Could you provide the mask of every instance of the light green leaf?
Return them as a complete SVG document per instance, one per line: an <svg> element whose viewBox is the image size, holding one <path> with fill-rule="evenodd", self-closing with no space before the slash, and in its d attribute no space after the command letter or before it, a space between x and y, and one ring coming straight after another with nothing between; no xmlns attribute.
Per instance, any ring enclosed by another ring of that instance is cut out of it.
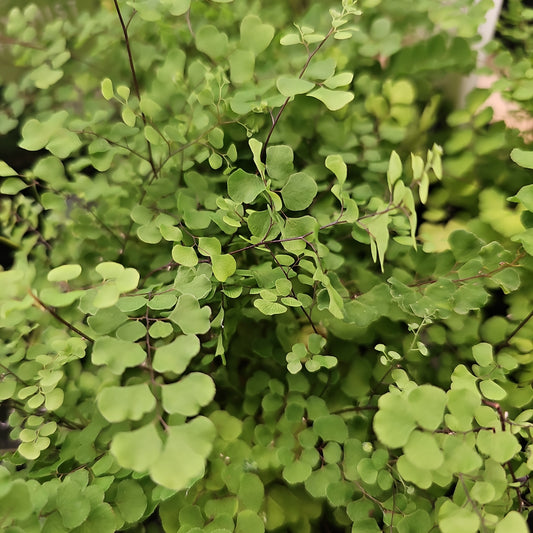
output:
<svg viewBox="0 0 533 533"><path fill-rule="evenodd" d="M379 398L378 405L379 409L374 418L373 424L374 430L379 440L385 445L391 448L403 447L408 441L410 435L416 426L415 419L411 411L409 403L402 395L398 394L387 393Z"/></svg>
<svg viewBox="0 0 533 533"><path fill-rule="evenodd" d="M194 356L198 354L200 350L200 341L196 335L179 335L175 340L168 344L156 348L155 354L153 360L153 367L156 372L172 372L178 374L183 373Z"/></svg>
<svg viewBox="0 0 533 533"><path fill-rule="evenodd" d="M194 248L177 244L173 246L172 251L172 257L175 262L179 264L183 265L187 267L194 267L198 262L198 258L194 249Z"/></svg>
<svg viewBox="0 0 533 533"><path fill-rule="evenodd" d="M422 469L435 470L439 468L444 463L444 456L432 434L415 430L410 434L408 442L404 447L404 452L408 460L413 464Z"/></svg>
<svg viewBox="0 0 533 533"><path fill-rule="evenodd" d="M121 264L114 262L108 261L110 262L103 262L99 264L95 267L96 272L105 280L109 280L118 278L124 272L124 268Z"/></svg>
<svg viewBox="0 0 533 533"><path fill-rule="evenodd" d="M280 44L284 46L289 46L299 44L301 43L301 36L297 33L291 33L284 35L280 40Z"/></svg>
<svg viewBox="0 0 533 533"><path fill-rule="evenodd" d="M147 498L141 485L136 481L132 479L124 479L119 482L114 502L122 518L127 522L133 523L139 521L144 514L147 506Z"/></svg>
<svg viewBox="0 0 533 533"><path fill-rule="evenodd" d="M162 405L165 411L171 414L181 414L188 417L193 416L198 414L201 408L207 405L213 400L215 393L215 386L212 378L205 374L197 372L192 372L177 382L172 384L162 385L161 390Z"/></svg>
<svg viewBox="0 0 533 533"><path fill-rule="evenodd" d="M28 187L28 184L21 179L13 177L11 177L1 181L3 182L0 187L0 193L8 195L16 195L22 190Z"/></svg>
<svg viewBox="0 0 533 533"><path fill-rule="evenodd" d="M276 83L279 92L285 96L290 97L300 94L306 93L315 87L314 83L300 78L294 77L279 77Z"/></svg>
<svg viewBox="0 0 533 533"><path fill-rule="evenodd" d="M478 531L480 523L480 518L475 512L467 508L460 507L449 500L446 500L439 509L438 520L439 527L442 533L475 533Z"/></svg>
<svg viewBox="0 0 533 533"><path fill-rule="evenodd" d="M210 257L214 255L221 255L221 244L219 240L215 237L199 237L197 247L200 254Z"/></svg>
<svg viewBox="0 0 533 533"><path fill-rule="evenodd" d="M157 321L151 325L148 331L150 336L155 339L158 338L165 338L172 334L174 330L173 326L169 322Z"/></svg>
<svg viewBox="0 0 533 533"><path fill-rule="evenodd" d="M275 30L273 26L267 23L263 23L257 15L250 14L243 17L240 27L240 44L243 49L252 51L256 55L258 55L268 47L274 36Z"/></svg>
<svg viewBox="0 0 533 533"><path fill-rule="evenodd" d="M533 169L533 151L522 150L518 148L514 148L511 152L510 156L512 160L520 166L524 168Z"/></svg>
<svg viewBox="0 0 533 533"><path fill-rule="evenodd" d="M263 518L253 511L248 509L240 511L237 515L237 517L235 529L235 533L264 533L265 529L265 524Z"/></svg>
<svg viewBox="0 0 533 533"><path fill-rule="evenodd" d="M390 191L392 192L394 189L394 185L399 178L401 177L403 168L401 160L397 152L393 150L391 153L387 173L387 179Z"/></svg>
<svg viewBox="0 0 533 533"><path fill-rule="evenodd" d="M114 95L112 79L106 78L101 82L101 91L104 98L108 101L112 99Z"/></svg>
<svg viewBox="0 0 533 533"><path fill-rule="evenodd" d="M490 400L499 401L504 399L507 395L507 393L504 388L503 388L494 381L486 379L480 382L479 385L480 390L484 397Z"/></svg>
<svg viewBox="0 0 533 533"><path fill-rule="evenodd" d="M228 254L224 254L220 255L215 255L211 256L212 263L213 273L216 279L221 282L225 282L228 278L234 274L236 270L236 262L232 255Z"/></svg>
<svg viewBox="0 0 533 533"><path fill-rule="evenodd" d="M293 171L293 164L294 154L291 147L286 145L280 145L278 146L269 146L266 151L266 168L269 177L277 183L284 184L289 176Z"/></svg>
<svg viewBox="0 0 533 533"><path fill-rule="evenodd" d="M15 176L19 174L2 160L0 160L0 177Z"/></svg>
<svg viewBox="0 0 533 533"><path fill-rule="evenodd" d="M140 345L132 342L125 341L107 336L97 338L94 344L92 354L92 362L96 365L107 365L114 374L121 375L127 367L134 367L143 363L146 358L146 353Z"/></svg>
<svg viewBox="0 0 533 533"><path fill-rule="evenodd" d="M197 417L191 421L178 426L170 426L167 431L168 436L163 450L152 465L150 469L150 475L153 481L163 486L176 491L185 490L204 475L206 460L210 453L216 435L215 428L211 421L204 417Z"/></svg>
<svg viewBox="0 0 533 533"><path fill-rule="evenodd" d="M518 202L522 203L523 206L529 211L533 212L533 184L531 185L527 185L521 188L515 196L508 198L509 201ZM533 158L533 151L528 153L532 154L532 160Z"/></svg>
<svg viewBox="0 0 533 533"><path fill-rule="evenodd" d="M129 321L119 327L116 332L116 337L122 340L130 341L134 342L146 336L146 326L140 321Z"/></svg>
<svg viewBox="0 0 533 533"><path fill-rule="evenodd" d="M48 273L47 277L48 281L54 282L69 281L78 277L81 273L82 269L79 264L67 264L53 269Z"/></svg>
<svg viewBox="0 0 533 533"><path fill-rule="evenodd" d="M111 307L115 305L119 299L120 293L115 283L113 282L107 282L96 290L96 294L92 303L98 309Z"/></svg>
<svg viewBox="0 0 533 533"><path fill-rule="evenodd" d="M282 198L285 205L289 210L295 211L304 210L311 204L317 193L318 188L314 178L303 172L298 172L290 176L287 182L281 191Z"/></svg>
<svg viewBox="0 0 533 533"><path fill-rule="evenodd" d="M285 313L288 310L285 306L279 303L266 300L259 298L253 301L255 307L263 314L268 316Z"/></svg>
<svg viewBox="0 0 533 533"><path fill-rule="evenodd" d="M316 219L307 215L302 217L288 218L282 232L283 239L288 239L281 244L287 251L293 253L301 253L306 248L307 244L305 241L311 241L315 240L314 233L318 226Z"/></svg>
<svg viewBox="0 0 533 533"><path fill-rule="evenodd" d="M335 91L321 87L307 94L317 99L324 103L329 110L336 111L341 109L354 99L354 94L347 91Z"/></svg>
<svg viewBox="0 0 533 533"><path fill-rule="evenodd" d="M230 198L236 202L243 203L252 203L256 198L265 188L264 184L260 177L254 174L248 173L241 169L238 169L229 176L227 187Z"/></svg>
<svg viewBox="0 0 533 533"><path fill-rule="evenodd" d="M121 467L130 469L139 472L146 472L150 466L157 460L160 454L162 446L161 440L153 424L149 424L136 430L131 430L119 433L114 436L110 447L110 451Z"/></svg>
<svg viewBox="0 0 533 533"><path fill-rule="evenodd" d="M201 308L197 298L189 294L184 294L179 297L178 302L175 308L169 316L169 319L178 325L185 334L203 334L210 330L210 324L209 319L211 311L207 305Z"/></svg>
<svg viewBox="0 0 533 533"><path fill-rule="evenodd" d="M72 529L80 525L86 521L91 509L91 504L89 500L85 498L82 492L82 488L75 482L68 479L58 486L55 499L57 507L63 521L65 527Z"/></svg>
<svg viewBox="0 0 533 533"><path fill-rule="evenodd" d="M255 65L255 56L253 52L249 50L236 50L229 56L230 74L230 78L233 83L237 85L242 84L249 81L253 78Z"/></svg>
<svg viewBox="0 0 533 533"><path fill-rule="evenodd" d="M441 389L432 385L422 385L411 390L408 396L408 402L411 413L419 426L429 431L434 431L439 428L443 419L446 402L446 393Z"/></svg>
<svg viewBox="0 0 533 533"><path fill-rule="evenodd" d="M527 533L530 531L528 527L527 523L525 519L519 512L515 511L510 511L496 526L494 533Z"/></svg>
<svg viewBox="0 0 533 533"><path fill-rule="evenodd" d="M169 5L169 13L175 16L179 16L185 14L189 9L191 4L191 0L172 0Z"/></svg>
<svg viewBox="0 0 533 533"><path fill-rule="evenodd" d="M327 156L325 161L325 165L330 171L334 173L341 186L345 183L347 176L347 167L341 155L337 154Z"/></svg>
<svg viewBox="0 0 533 533"><path fill-rule="evenodd" d="M323 441L334 441L342 444L348 437L348 429L345 422L340 415L329 414L331 415L320 416L313 421L313 430Z"/></svg>
<svg viewBox="0 0 533 533"><path fill-rule="evenodd" d="M228 37L225 33L221 32L213 25L204 25L197 31L195 36L196 46L199 51L203 52L211 58L216 59L224 56L227 54L228 44Z"/></svg>
<svg viewBox="0 0 533 533"><path fill-rule="evenodd" d="M340 87L348 85L352 82L353 78L353 73L349 72L345 72L333 76L325 80L324 84L327 88L332 89L336 89Z"/></svg>
<svg viewBox="0 0 533 533"><path fill-rule="evenodd" d="M493 354L492 345L485 343L479 343L472 347L473 356L476 362L481 366L488 366L493 360Z"/></svg>
<svg viewBox="0 0 533 533"><path fill-rule="evenodd" d="M290 463L284 467L282 474L283 478L289 485L293 485L299 483L303 483L311 475L312 471L312 467L307 463L297 460Z"/></svg>
<svg viewBox="0 0 533 533"><path fill-rule="evenodd" d="M138 384L140 385L106 387L99 392L96 398L98 408L106 420L110 422L120 422L126 420L140 420L143 415L153 410L156 405L156 401L147 384Z"/></svg>

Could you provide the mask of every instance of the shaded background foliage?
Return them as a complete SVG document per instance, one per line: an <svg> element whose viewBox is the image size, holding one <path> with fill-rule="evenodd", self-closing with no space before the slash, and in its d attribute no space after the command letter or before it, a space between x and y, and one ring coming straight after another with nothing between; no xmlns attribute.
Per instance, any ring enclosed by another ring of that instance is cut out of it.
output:
<svg viewBox="0 0 533 533"><path fill-rule="evenodd" d="M2 244L13 250L13 263L0 272L1 398L10 412L8 423L18 450L5 450L0 471L0 522L5 531L265 531L527 531L525 518L530 507L531 415L533 157L518 132L491 121L492 111L481 107L491 90L474 90L461 110L454 107L456 80L475 69L477 28L490 2L418 2L408 8L400 1L331 2L143 1L68 4L66 17L48 5L15 7L5 19L4 50L14 67L3 74L0 126L11 147L0 164ZM525 43L513 50L491 42L494 64L508 73L495 87L530 111L532 69L527 28L502 27L502 33ZM514 1L508 17L528 17L531 11Z"/></svg>

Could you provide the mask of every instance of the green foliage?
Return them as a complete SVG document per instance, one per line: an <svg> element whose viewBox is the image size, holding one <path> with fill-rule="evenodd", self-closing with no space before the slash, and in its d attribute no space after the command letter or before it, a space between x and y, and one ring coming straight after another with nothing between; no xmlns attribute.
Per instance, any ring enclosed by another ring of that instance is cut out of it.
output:
<svg viewBox="0 0 533 533"><path fill-rule="evenodd" d="M0 400L7 403L14 450L3 450L0 471L0 529L8 531L132 531L261 533L268 531L430 532L527 531L525 514L530 504L532 458L533 218L532 153L517 135L480 108L488 91L471 92L464 109L451 110L442 90L445 75L469 72L476 63L471 48L488 2L417 3L341 0L322 3L181 0L105 2L95 11L57 18L33 5L11 9L5 23L12 62L22 69L16 82L4 82L0 113L2 132L15 131L29 164L0 160L1 242L13 249L13 266L0 271ZM497 60L512 67L504 90L518 101L527 101L528 58L500 52Z"/></svg>

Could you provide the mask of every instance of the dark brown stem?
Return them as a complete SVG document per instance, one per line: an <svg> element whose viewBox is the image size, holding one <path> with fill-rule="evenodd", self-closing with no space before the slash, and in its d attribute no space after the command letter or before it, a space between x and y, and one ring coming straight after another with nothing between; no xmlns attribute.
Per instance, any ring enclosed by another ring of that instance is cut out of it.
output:
<svg viewBox="0 0 533 533"><path fill-rule="evenodd" d="M29 290L27 291L33 299L44 309L50 313L54 318L63 324L69 329L78 335L82 338L94 344L94 340L86 334L64 319L52 308L43 302Z"/></svg>

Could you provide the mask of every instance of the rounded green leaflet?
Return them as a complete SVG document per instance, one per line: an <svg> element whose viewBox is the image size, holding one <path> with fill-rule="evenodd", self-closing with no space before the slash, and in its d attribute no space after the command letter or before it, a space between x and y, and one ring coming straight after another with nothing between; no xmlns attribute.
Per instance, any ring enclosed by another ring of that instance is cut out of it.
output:
<svg viewBox="0 0 533 533"><path fill-rule="evenodd" d="M413 389L409 392L408 399L410 410L418 425L426 430L433 431L437 429L442 423L446 401L446 393L441 389L432 385L422 385Z"/></svg>
<svg viewBox="0 0 533 533"><path fill-rule="evenodd" d="M106 100L110 100L114 97L113 85L112 81L108 78L105 78L101 83L101 89L102 95Z"/></svg>
<svg viewBox="0 0 533 533"><path fill-rule="evenodd" d="M131 479L124 479L118 483L117 491L114 502L117 507L120 514L125 521L132 523L138 521L143 516L147 506L147 498L140 484Z"/></svg>
<svg viewBox="0 0 533 533"><path fill-rule="evenodd" d="M313 498L325 498L327 494L327 490L330 484L339 482L341 478L341 473L339 467L335 464L327 464L321 468L312 472L310 476L304 482L306 489Z"/></svg>
<svg viewBox="0 0 533 533"><path fill-rule="evenodd" d="M515 163L524 168L533 169L533 151L521 150L523 149L515 148L511 151L510 156Z"/></svg>
<svg viewBox="0 0 533 533"><path fill-rule="evenodd" d="M102 336L95 341L92 353L92 362L96 365L107 365L113 373L118 375L122 374L127 367L132 367L140 365L146 358L146 353L140 345L135 343L114 338L107 336Z"/></svg>
<svg viewBox="0 0 533 533"><path fill-rule="evenodd" d="M503 400L507 396L507 392L499 385L495 381L488 379L490 380L484 380L479 383L479 387L481 392L486 399L498 401Z"/></svg>
<svg viewBox="0 0 533 533"><path fill-rule="evenodd" d="M7 163L2 160L0 160L0 177L15 176L18 174L14 169L10 167Z"/></svg>
<svg viewBox="0 0 533 533"><path fill-rule="evenodd" d="M56 495L56 501L57 507L63 521L63 525L69 529L79 526L85 522L91 510L91 502L84 495L80 485L74 481L68 479L58 487Z"/></svg>
<svg viewBox="0 0 533 533"><path fill-rule="evenodd" d="M446 435L442 443L442 447L445 458L445 464L447 469L454 473L458 472L465 473L474 472L480 468L483 462L481 457L476 451L472 443L466 443L463 439L456 435Z"/></svg>
<svg viewBox="0 0 533 533"><path fill-rule="evenodd" d="M401 447L406 444L411 433L416 428L416 422L407 399L402 395L398 393L388 393L380 397L378 404L379 409L374 418L373 424L374 430L379 440L385 445L391 448Z"/></svg>
<svg viewBox="0 0 533 533"><path fill-rule="evenodd" d="M252 14L248 14L242 20L240 26L240 44L243 49L250 50L257 55L267 48L274 37L275 29L272 25L262 22L259 16Z"/></svg>
<svg viewBox="0 0 533 533"><path fill-rule="evenodd" d="M282 475L286 482L291 485L299 483L303 483L311 474L312 468L308 463L297 460L292 462L285 466L283 470Z"/></svg>
<svg viewBox="0 0 533 533"><path fill-rule="evenodd" d="M114 306L118 301L120 293L116 284L114 281L108 281L101 286L96 289L96 293L93 302L94 307L99 309L108 308Z"/></svg>
<svg viewBox="0 0 533 533"><path fill-rule="evenodd" d="M306 93L315 87L314 83L304 79L296 77L279 77L276 83L278 89L280 93L287 97L291 97L300 94Z"/></svg>
<svg viewBox="0 0 533 533"><path fill-rule="evenodd" d="M140 420L143 415L153 410L156 405L156 400L146 383L137 385L123 386L113 386L102 389L98 394L96 400L98 408L106 420L110 422L118 422L126 420Z"/></svg>
<svg viewBox="0 0 533 533"><path fill-rule="evenodd" d="M9 520L25 520L34 510L34 506L31 497L31 493L29 488L23 480L19 479L7 483L7 480L2 480L3 489L0 495L0 515L6 522Z"/></svg>
<svg viewBox="0 0 533 533"><path fill-rule="evenodd" d="M200 350L200 341L196 335L180 335L170 343L164 345L156 349L152 364L155 371L160 372L173 372L177 374L183 373L194 356L198 354Z"/></svg>
<svg viewBox="0 0 533 533"><path fill-rule="evenodd" d="M194 249L192 247L176 244L172 249L172 259L177 263L183 265L187 267L194 267L198 262L198 258Z"/></svg>
<svg viewBox="0 0 533 533"><path fill-rule="evenodd" d="M219 58L226 55L228 46L228 37L225 33L219 32L215 26L211 25L204 25L196 31L195 37L196 47L207 55L213 59Z"/></svg>
<svg viewBox="0 0 533 533"><path fill-rule="evenodd" d="M235 533L264 533L265 529L265 525L263 520L256 512L249 510L243 510L238 513L236 522Z"/></svg>
<svg viewBox="0 0 533 533"><path fill-rule="evenodd" d="M212 255L211 258L213 273L216 279L221 282L225 282L228 278L234 274L236 270L236 262L233 256L229 254L221 254L219 255Z"/></svg>
<svg viewBox="0 0 533 533"><path fill-rule="evenodd" d="M146 336L146 326L142 322L138 321L129 321L119 327L116 333L117 338L122 340L134 342Z"/></svg>
<svg viewBox="0 0 533 533"><path fill-rule="evenodd" d="M332 90L321 87L313 91L306 95L316 98L326 105L327 108L332 111L336 111L341 109L354 99L354 94L348 91Z"/></svg>
<svg viewBox="0 0 533 533"><path fill-rule="evenodd" d="M24 181L18 178L8 178L4 180L3 179L0 188L0 193L8 195L15 195L28 186Z"/></svg>
<svg viewBox="0 0 533 533"><path fill-rule="evenodd" d="M253 52L249 50L236 50L229 56L230 74L231 81L235 84L241 84L247 82L253 78L255 65L255 56Z"/></svg>
<svg viewBox="0 0 533 533"><path fill-rule="evenodd" d="M169 319L178 325L184 334L203 334L210 330L210 323L209 319L211 311L207 305L201 308L197 298L190 294L182 294L179 298L176 307L169 316Z"/></svg>
<svg viewBox="0 0 533 533"><path fill-rule="evenodd" d="M165 338L169 336L173 333L174 329L171 323L161 321L157 321L152 324L148 330L150 337L155 338L153 339L160 338Z"/></svg>
<svg viewBox="0 0 533 533"><path fill-rule="evenodd" d="M313 431L321 438L325 441L333 441L343 443L348 437L348 429L344 420L340 415L329 414L329 415L320 416L313 421Z"/></svg>
<svg viewBox="0 0 533 533"><path fill-rule="evenodd" d="M493 354L492 345L488 343L479 343L472 347L473 356L476 362L481 366L486 366L490 364L493 360Z"/></svg>
<svg viewBox="0 0 533 533"><path fill-rule="evenodd" d="M163 385L161 387L162 405L165 411L171 414L181 414L188 417L198 414L201 408L209 404L215 396L215 386L211 377L205 374L197 372L194 372L189 374L176 383Z"/></svg>
<svg viewBox="0 0 533 533"><path fill-rule="evenodd" d="M106 261L98 264L95 268L96 272L105 280L115 279L122 275L125 269L122 264L110 261Z"/></svg>
<svg viewBox="0 0 533 533"><path fill-rule="evenodd" d="M211 451L216 432L213 423L205 417L196 417L188 423L177 426L169 426L167 430L167 438L163 450L154 461L150 468L150 475L153 481L167 488L178 491L189 487L204 475L206 460Z"/></svg>
<svg viewBox="0 0 533 533"><path fill-rule="evenodd" d="M475 533L479 530L480 520L479 515L467 508L460 507L449 500L446 500L439 509L438 518L438 524L442 533L456 533L460 531L462 533Z"/></svg>
<svg viewBox="0 0 533 533"><path fill-rule="evenodd" d="M227 186L228 194L233 201L240 203L252 203L261 192L265 189L265 185L259 176L246 172L241 169L237 169L228 178Z"/></svg>
<svg viewBox="0 0 533 533"><path fill-rule="evenodd" d="M162 448L162 442L155 428L154 424L149 424L136 430L118 433L113 438L110 448L111 453L115 458L120 466L124 468L128 468L138 472L146 472L150 466L158 457Z"/></svg>
<svg viewBox="0 0 533 533"><path fill-rule="evenodd" d="M432 434L414 430L411 434L407 443L404 447L404 453L411 463L415 464L422 469L435 470L439 468L444 463L444 456Z"/></svg>
<svg viewBox="0 0 533 533"><path fill-rule="evenodd" d="M512 510L497 524L495 529L495 533L528 533L530 530L526 521L523 515L516 511Z"/></svg>
<svg viewBox="0 0 533 533"><path fill-rule="evenodd" d="M427 510L418 509L410 514L404 515L397 524L398 533L429 533L433 526L433 520Z"/></svg>
<svg viewBox="0 0 533 533"><path fill-rule="evenodd" d="M260 478L256 474L249 472L245 472L240 479L239 489L237 493L241 506L258 513L264 502L264 486Z"/></svg>
<svg viewBox="0 0 533 533"><path fill-rule="evenodd" d="M494 485L486 481L476 481L474 485L470 491L470 496L475 500L481 504L485 504L490 502L494 499L496 495L496 491Z"/></svg>
<svg viewBox="0 0 533 533"><path fill-rule="evenodd" d="M253 305L263 314L268 316L269 315L284 314L288 309L283 305L279 303L269 301L259 298L253 301Z"/></svg>
<svg viewBox="0 0 533 533"><path fill-rule="evenodd" d="M281 191L284 204L287 208L293 211L298 211L303 210L310 206L317 193L318 188L314 179L304 172L298 172L290 176L287 182Z"/></svg>
<svg viewBox="0 0 533 533"><path fill-rule="evenodd" d="M491 431L480 431L477 436L476 443L479 451L490 456L494 460L501 464L503 464L510 460L521 451L521 447L517 439L512 433L501 431L494 433Z"/></svg>
<svg viewBox="0 0 533 533"><path fill-rule="evenodd" d="M163 292L165 293L158 294L148 301L148 308L155 310L165 310L174 307L177 302L177 298L174 292Z"/></svg>
<svg viewBox="0 0 533 533"><path fill-rule="evenodd" d="M398 460L396 465L399 473L405 480L413 483L423 489L428 489L431 485L433 481L431 472L418 466L417 462L413 463L403 454Z"/></svg>
<svg viewBox="0 0 533 533"><path fill-rule="evenodd" d="M210 420L215 424L217 430L217 434L223 439L230 442L235 440L238 438L242 431L243 422L237 418L230 415L227 411L221 410L213 411L209 416Z"/></svg>
<svg viewBox="0 0 533 533"><path fill-rule="evenodd" d="M67 264L55 268L50 271L47 276L48 281L54 282L69 281L76 278L81 274L82 270L81 266L78 264Z"/></svg>

